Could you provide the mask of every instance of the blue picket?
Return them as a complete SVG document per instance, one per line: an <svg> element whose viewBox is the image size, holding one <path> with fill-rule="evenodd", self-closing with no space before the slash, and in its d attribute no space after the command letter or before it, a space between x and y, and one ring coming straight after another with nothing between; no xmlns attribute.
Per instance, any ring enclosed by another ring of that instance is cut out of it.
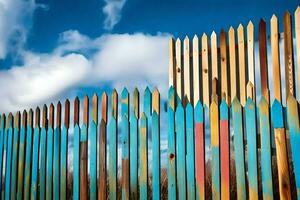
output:
<svg viewBox="0 0 300 200"><path fill-rule="evenodd" d="M265 199L273 199L273 186L272 171L272 167L271 146L271 135L270 131L269 110L269 106L265 98L263 97L262 97L259 103L260 128L261 138L261 163L262 175L263 197Z"/></svg>
<svg viewBox="0 0 300 200"><path fill-rule="evenodd" d="M6 158L5 175L5 199L10 199L11 189L11 165L12 155L13 137L13 118L11 113L10 112L9 119L7 133L7 149Z"/></svg>
<svg viewBox="0 0 300 200"><path fill-rule="evenodd" d="M243 125L242 110L241 105L238 99L235 97L232 103L232 113L234 136L234 142L235 162L236 168L237 188L237 198L240 199L246 199L246 187L245 168L244 147Z"/></svg>
<svg viewBox="0 0 300 200"><path fill-rule="evenodd" d="M32 137L33 131L32 121L33 119L33 111L31 110L30 109L29 114L27 127L26 138L26 147L25 158L25 162L24 181L24 197L23 195L24 200L29 200L30 196L31 177L31 171L32 157L33 135Z"/></svg>
<svg viewBox="0 0 300 200"><path fill-rule="evenodd" d="M31 182L31 200L35 200L37 199L38 183L38 179L39 161L39 144L40 134L40 130L39 126L36 126L34 129L33 143L33 147L32 164L32 168L31 177L32 175Z"/></svg>
<svg viewBox="0 0 300 200"><path fill-rule="evenodd" d="M1 199L2 187L3 169L4 153L4 142L5 144L4 140L5 124L5 116L4 113L1 117L0 128L0 197Z"/></svg>
<svg viewBox="0 0 300 200"><path fill-rule="evenodd" d="M153 173L152 171L153 182L152 180L153 186L152 184L153 192L153 197L151 198L158 200L160 199L160 126L159 115L158 115L155 110L152 115L152 169Z"/></svg>
<svg viewBox="0 0 300 200"><path fill-rule="evenodd" d="M11 168L12 166L11 173L11 199L16 199L17 195L17 178L18 160L18 151L19 145L20 119L20 112L17 112L15 119L15 121L13 133L13 137L12 156L12 163Z"/></svg>
<svg viewBox="0 0 300 200"><path fill-rule="evenodd" d="M39 181L39 198L41 199L45 199L46 195L46 154L47 148L46 150L47 142L47 131L45 126L43 126L41 130L40 139L40 160ZM51 186L51 191L52 189L52 185ZM53 143L53 138L52 141ZM52 168L52 163L51 166ZM52 184L52 180L51 183ZM52 173L52 170L51 171Z"/></svg>
<svg viewBox="0 0 300 200"><path fill-rule="evenodd" d="M186 151L187 156L186 160L187 168L187 196L189 200L194 200L195 198L195 150L194 131L194 118L193 107L189 102L186 107L186 121L185 119L186 127L186 141L187 153Z"/></svg>
<svg viewBox="0 0 300 200"><path fill-rule="evenodd" d="M53 170L53 133L53 127L49 127L47 131L47 141L46 146L47 150L46 165L46 199L52 199L52 190ZM42 134L41 134L42 136L44 127L42 130Z"/></svg>
<svg viewBox="0 0 300 200"><path fill-rule="evenodd" d="M62 200L66 200L67 198L67 169L68 151L68 129L64 124L62 129L61 136L61 154L60 159L61 157L60 174L60 199Z"/></svg>
<svg viewBox="0 0 300 200"><path fill-rule="evenodd" d="M130 197L133 199L137 199L138 197L137 189L138 185L138 120L133 112L130 117Z"/></svg>
<svg viewBox="0 0 300 200"><path fill-rule="evenodd" d="M175 105L175 91L173 87L170 87L168 97L169 95L168 106L168 199L172 199L175 200L177 195L176 194L176 156L175 135L175 111L174 113Z"/></svg>
<svg viewBox="0 0 300 200"><path fill-rule="evenodd" d="M186 199L186 156L185 158L186 152L186 143L185 128L184 111L183 107L181 103L178 103L177 106L175 114L176 143L177 167L177 174L178 194L178 198L183 200Z"/></svg>
<svg viewBox="0 0 300 200"><path fill-rule="evenodd" d="M60 142L61 132L60 127L57 126L54 131L54 137L53 154L53 198L55 199L59 199L60 195Z"/></svg>
<svg viewBox="0 0 300 200"><path fill-rule="evenodd" d="M296 99L291 95L288 98L287 102L287 106L288 122L290 134L290 138L292 153L293 164L295 177L296 185L297 196L298 200L300 199L300 159L299 155L300 139L300 133L299 116L298 103Z"/></svg>
<svg viewBox="0 0 300 200"><path fill-rule="evenodd" d="M140 120L139 137L139 158L140 164L139 162L140 174L140 180L139 185L140 199L147 199L148 197L148 150L148 142L147 138L148 138L147 122L147 118L144 112L143 112Z"/></svg>
<svg viewBox="0 0 300 200"><path fill-rule="evenodd" d="M245 106L246 122L246 128L247 140L248 146L247 144L248 150L248 169L249 189L249 199L258 199L258 175L257 144L257 140L256 119L256 108L255 104L251 98L248 98Z"/></svg>
<svg viewBox="0 0 300 200"><path fill-rule="evenodd" d="M152 107L152 94L148 86L145 90L144 95L144 105L143 103L144 112L148 120L148 125L152 124L149 121L151 115Z"/></svg>
<svg viewBox="0 0 300 200"><path fill-rule="evenodd" d="M89 147L90 155L89 153L90 163L90 186L90 200L98 198L97 197L97 140L97 125L95 121L93 119L90 123L89 134L88 133L89 143Z"/></svg>
<svg viewBox="0 0 300 200"><path fill-rule="evenodd" d="M108 131L109 141L108 139L109 147L109 164L108 171L109 193L109 199L114 200L118 199L117 198L117 120L113 117L112 116L108 127Z"/></svg>
<svg viewBox="0 0 300 200"><path fill-rule="evenodd" d="M74 128L73 145L73 199L75 200L79 200L80 188L79 189L80 183L80 174L79 170L80 162L80 128L78 124L76 124Z"/></svg>

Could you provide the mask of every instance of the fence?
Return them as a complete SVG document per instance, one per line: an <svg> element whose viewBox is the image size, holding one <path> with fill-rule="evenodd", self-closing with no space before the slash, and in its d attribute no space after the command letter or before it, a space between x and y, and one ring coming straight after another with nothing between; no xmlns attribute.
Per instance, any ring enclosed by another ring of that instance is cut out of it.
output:
<svg viewBox="0 0 300 200"><path fill-rule="evenodd" d="M118 93L114 90L109 99L106 93L101 94L101 111L98 110L98 95L93 95L91 103L86 95L81 105L78 97L74 101L73 120L70 120L71 115L70 103L67 99L63 107L59 102L56 107L52 104L48 107L44 106L41 114L39 108L26 112L1 116L0 131L0 183L1 199L117 199L161 199L222 199L258 199L262 197L266 199L300 199L300 159L298 153L300 142L299 105L295 97L295 70L293 62L293 49L291 17L287 12L284 16L284 44L286 89L281 90L281 84L279 53L279 39L277 18L273 16L271 20L271 48L273 77L269 77L267 55L266 23L262 20L259 25L259 49L261 96L259 101L255 81L254 27L251 22L247 27L247 46L244 38L243 25L238 28L238 45L235 45L234 29L230 28L228 35L229 44L227 48L225 31L220 32L220 49L217 48L217 36L213 32L209 49L207 36L203 35L201 41L201 54L197 37L193 39L193 56L190 56L189 42L186 37L184 44L184 53L182 58L180 40L170 42L170 83L167 118L168 130L163 133L161 127L160 95L157 89L152 92L148 87L145 91L143 101L143 113L140 112L140 101L138 89L134 91L132 100L128 91L124 89L119 100ZM167 135L167 166L161 165L161 133ZM296 12L296 47L300 50L300 8ZM268 78L274 83L274 92L269 93ZM165 167L167 167L167 183L161 180ZM286 107L283 102L281 92L286 91ZM270 97L273 93L275 98L271 105ZM274 137L275 152L272 151ZM205 141L210 137L210 145ZM298 63L300 55L297 50Z"/></svg>

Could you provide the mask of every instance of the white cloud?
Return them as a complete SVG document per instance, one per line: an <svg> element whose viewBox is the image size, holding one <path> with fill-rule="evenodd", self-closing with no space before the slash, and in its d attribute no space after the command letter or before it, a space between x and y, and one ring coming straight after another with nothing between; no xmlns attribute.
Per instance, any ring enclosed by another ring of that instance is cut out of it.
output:
<svg viewBox="0 0 300 200"><path fill-rule="evenodd" d="M61 35L58 47L52 53L44 54L33 53L25 51L23 55L24 59L24 66L15 66L8 70L0 70L0 95L1 101L0 108L0 112L14 111L39 105L50 101L54 101L63 94L69 93L73 89L80 87L101 85L102 83L111 85L119 90L125 86L131 89L137 86L142 90L148 85L159 88L161 92L166 94L168 85L168 41L169 35L165 34L158 34L154 36L140 33L132 34L110 34L101 36L95 39L82 35L77 31L67 31Z"/></svg>
<svg viewBox="0 0 300 200"><path fill-rule="evenodd" d="M31 25L31 18L34 11L37 7L34 0L29 0L25 1L21 0L0 0L0 59L4 58L9 51L13 51L17 53L19 49L23 46L24 42L25 42L28 29Z"/></svg>
<svg viewBox="0 0 300 200"><path fill-rule="evenodd" d="M105 0L105 5L102 10L105 16L104 25L104 29L108 30L112 30L115 25L120 21L121 17L121 12L126 2L126 0Z"/></svg>

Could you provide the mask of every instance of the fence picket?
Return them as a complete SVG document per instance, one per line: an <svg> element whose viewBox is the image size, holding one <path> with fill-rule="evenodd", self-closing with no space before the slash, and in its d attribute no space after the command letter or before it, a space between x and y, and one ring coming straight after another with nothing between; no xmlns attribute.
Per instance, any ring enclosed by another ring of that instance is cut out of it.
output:
<svg viewBox="0 0 300 200"><path fill-rule="evenodd" d="M246 102L246 78L245 59L245 50L244 33L244 29L242 24L241 23L238 27L237 31L238 33L238 48L239 72L239 79L240 97L240 103L244 106Z"/></svg>
<svg viewBox="0 0 300 200"><path fill-rule="evenodd" d="M254 27L252 21L249 21L248 25L247 26L247 51L248 69L248 81L250 81L253 85L253 91L255 91L254 87L255 85L255 74L254 57L255 57L254 52ZM247 97L249 97L249 93L247 91Z"/></svg>
<svg viewBox="0 0 300 200"><path fill-rule="evenodd" d="M0 132L0 199L2 194L2 189L4 189L2 184L3 182L3 174L4 158L4 150L5 150L4 146L5 142L4 143L5 137L4 138L5 132L5 118L6 120L5 114L3 114L1 115Z"/></svg>
<svg viewBox="0 0 300 200"><path fill-rule="evenodd" d="M187 183L187 199L192 200L196 199L195 198L195 150L194 123L194 115L193 108L192 104L188 103L185 110L186 114L185 118L186 128L186 147L187 149L186 155Z"/></svg>
<svg viewBox="0 0 300 200"><path fill-rule="evenodd" d="M42 126L40 134L40 155L39 160L40 164L39 171L39 198L41 199L45 199L46 197L46 162L47 148L46 150L47 144L47 128L48 124L47 111L47 106L45 105L43 106L42 121ZM52 189L52 184L51 187Z"/></svg>
<svg viewBox="0 0 300 200"><path fill-rule="evenodd" d="M75 200L79 200L80 190L79 185L80 187L80 172L79 174L80 159L79 154L80 156L80 136L79 117L79 107L80 109L79 103L79 99L77 96L74 101L74 127L73 146L73 199Z"/></svg>
<svg viewBox="0 0 300 200"><path fill-rule="evenodd" d="M298 89L298 100L300 100L300 80L299 82L300 78L300 6L298 6L294 14L295 20L295 29L296 45L296 54L297 52L296 56L297 60L298 76L298 85L297 83Z"/></svg>
<svg viewBox="0 0 300 200"><path fill-rule="evenodd" d="M267 100L263 97L262 97L259 104L259 114L260 122L261 144L261 162L262 178L263 194L263 198L269 199L273 199L273 189L272 168L271 147L271 136L270 132L269 115L269 106Z"/></svg>
<svg viewBox="0 0 300 200"><path fill-rule="evenodd" d="M51 104L49 110L49 124L44 126L48 126L47 130L46 131L46 185L45 192L46 190L45 196L47 200L49 200L53 198L53 189L52 185L53 177L53 148L54 138L53 140L54 134L54 112L54 108L53 104ZM42 132L43 134L43 129Z"/></svg>
<svg viewBox="0 0 300 200"><path fill-rule="evenodd" d="M298 104L295 98L291 95L288 98L287 103L288 123L290 134L290 138L292 153L293 164L295 177L296 183L297 198L300 199L300 159L299 155L300 137L299 113Z"/></svg>
<svg viewBox="0 0 300 200"><path fill-rule="evenodd" d="M172 37L169 41L169 87L174 86L172 87L176 87L176 71L175 58L174 60L175 56L175 49L174 40Z"/></svg>
<svg viewBox="0 0 300 200"><path fill-rule="evenodd" d="M237 199L241 200L242 199L246 199L246 187L245 168L244 147L244 139L243 132L242 119L243 121L242 114L242 110L241 105L237 98L235 98L232 103L232 116L234 135L234 145L235 159L236 171L237 191Z"/></svg>
<svg viewBox="0 0 300 200"><path fill-rule="evenodd" d="M176 41L176 59L176 91L179 98L180 99L182 99L183 91L183 72L181 58L181 42L179 38Z"/></svg>
<svg viewBox="0 0 300 200"><path fill-rule="evenodd" d="M235 31L233 27L231 26L228 32L229 50L229 54L230 72L230 86L231 84L230 93L231 91L230 98L232 102L234 98L235 98L237 94L236 92L237 88L236 69L236 56L235 39Z"/></svg>
<svg viewBox="0 0 300 200"><path fill-rule="evenodd" d="M224 30L222 28L220 35L220 47L221 65L221 95L222 99L226 99L226 102L229 103L228 85L227 68L227 51L226 38L226 34Z"/></svg>
<svg viewBox="0 0 300 200"><path fill-rule="evenodd" d="M57 103L56 116L56 125L54 131L54 137L53 156L53 195L54 199L59 199L60 195L60 153L61 149L60 145L61 141L61 103L59 102Z"/></svg>
<svg viewBox="0 0 300 200"><path fill-rule="evenodd" d="M271 112L272 114L272 119L274 127L275 140L276 148L276 152L278 169L279 189L280 195L280 199L291 199L291 195L290 182L289 173L288 160L287 156L288 156L285 130L284 126L283 109L282 105L278 102L280 101L275 100L273 103Z"/></svg>
<svg viewBox="0 0 300 200"><path fill-rule="evenodd" d="M31 193L30 191L31 196L30 198L31 200L35 200L37 199L38 185L38 179L39 161L39 148L40 130L40 111L39 107L37 107L35 113L35 124L33 140L33 146L32 163L31 182Z"/></svg>
<svg viewBox="0 0 300 200"><path fill-rule="evenodd" d="M8 127L6 131L7 137L7 147L6 151L7 151L6 155L5 172L5 199L10 199L11 185L11 165L12 155L13 137L13 116L11 112L8 117Z"/></svg>
<svg viewBox="0 0 300 200"><path fill-rule="evenodd" d="M201 45L202 51L201 49L202 61L202 77L203 85L202 83L203 89L203 105L209 107L210 100L209 99L209 90L210 92L209 85L209 79L208 54L208 46L207 35L204 33L202 36L201 41Z"/></svg>
<svg viewBox="0 0 300 200"><path fill-rule="evenodd" d="M26 139L26 143L25 162L24 181L24 194L23 198L24 200L28 200L30 198L31 174L31 165L33 164L32 161L32 157L33 135L32 137L33 131L33 111L31 108L29 111L27 123Z"/></svg>
<svg viewBox="0 0 300 200"><path fill-rule="evenodd" d="M18 157L19 140L20 128L20 122L21 120L20 114L19 110L16 114L14 121L15 122L13 128L13 137L12 154L11 173L11 199L16 199L17 197L17 183Z"/></svg>
<svg viewBox="0 0 300 200"><path fill-rule="evenodd" d="M196 104L200 99L200 78L199 61L199 40L197 35L195 35L193 39L193 86L192 84L193 92L193 101L195 107L196 105Z"/></svg>
<svg viewBox="0 0 300 200"><path fill-rule="evenodd" d="M257 144L257 138L256 117L256 107L254 101L250 98L248 98L246 104L245 108L246 122L247 147L248 159L248 174L249 186L248 184L249 192L249 199L258 199L258 175Z"/></svg>
<svg viewBox="0 0 300 200"><path fill-rule="evenodd" d="M179 102L176 109L175 116L175 120L176 140L176 150L177 160L176 158L177 164L177 180L178 194L178 198L183 200L186 199L186 141L185 128L185 124L184 120L185 114L184 109L181 103Z"/></svg>
<svg viewBox="0 0 300 200"><path fill-rule="evenodd" d="M192 72L191 71L192 69L190 63L190 53L189 38L186 36L184 40L184 67L183 71L184 75L184 101L188 101L190 102L192 101L191 90L191 77L190 77Z"/></svg>
<svg viewBox="0 0 300 200"><path fill-rule="evenodd" d="M148 142L147 138L148 138L147 118L145 113L143 112L141 116L140 122L139 135L139 147L140 173L140 180L139 185L140 199L147 199L148 197L148 151L147 153L148 147Z"/></svg>

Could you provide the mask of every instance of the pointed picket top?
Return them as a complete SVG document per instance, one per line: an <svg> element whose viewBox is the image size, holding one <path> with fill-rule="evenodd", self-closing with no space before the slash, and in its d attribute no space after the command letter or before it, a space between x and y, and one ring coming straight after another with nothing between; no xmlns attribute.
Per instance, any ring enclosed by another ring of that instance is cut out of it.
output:
<svg viewBox="0 0 300 200"><path fill-rule="evenodd" d="M268 113L269 111L268 112L269 107L268 103L265 97L263 96L262 96L259 102L259 107L260 113Z"/></svg>
<svg viewBox="0 0 300 200"><path fill-rule="evenodd" d="M116 119L117 119L118 113L118 94L116 89L114 89L111 96L112 96L112 116Z"/></svg>
<svg viewBox="0 0 300 200"><path fill-rule="evenodd" d="M153 111L152 116L152 120L153 118L156 119L160 116L159 115L156 111Z"/></svg>
<svg viewBox="0 0 300 200"><path fill-rule="evenodd" d="M40 109L38 106L35 111L35 127L40 127Z"/></svg>
<svg viewBox="0 0 300 200"><path fill-rule="evenodd" d="M228 104L227 106L226 100L222 100L221 104L220 105L220 120L228 120L229 115L228 112Z"/></svg>
<svg viewBox="0 0 300 200"><path fill-rule="evenodd" d="M214 31L212 31L211 35L211 39L217 39L216 32Z"/></svg>
<svg viewBox="0 0 300 200"><path fill-rule="evenodd" d="M79 99L77 96L74 101L74 126L76 126L76 124L79 125L79 115L80 113L79 114L80 110L79 112L80 107L79 103L80 105Z"/></svg>
<svg viewBox="0 0 300 200"><path fill-rule="evenodd" d="M98 121L98 96L95 92L92 97L92 119L94 123L97 123Z"/></svg>
<svg viewBox="0 0 300 200"><path fill-rule="evenodd" d="M259 29L261 29L265 27L266 27L266 22L262 17L259 22Z"/></svg>
<svg viewBox="0 0 300 200"><path fill-rule="evenodd" d="M249 97L248 96L245 106L246 111L248 109L255 110L255 104L253 100Z"/></svg>
<svg viewBox="0 0 300 200"><path fill-rule="evenodd" d="M145 113L146 112L142 112L141 117L141 122L140 120L141 126L140 124L141 128L147 128L147 124L146 126L147 122L147 117Z"/></svg>
<svg viewBox="0 0 300 200"><path fill-rule="evenodd" d="M33 126L33 109L30 109L29 112L28 116L27 125L32 128Z"/></svg>
<svg viewBox="0 0 300 200"><path fill-rule="evenodd" d="M88 127L89 115L89 99L87 95L85 95L83 99L83 122L86 127Z"/></svg>
<svg viewBox="0 0 300 200"><path fill-rule="evenodd" d="M13 126L13 114L10 112L8 116L8 123L7 127L10 128Z"/></svg>
<svg viewBox="0 0 300 200"><path fill-rule="evenodd" d="M247 98L251 98L253 101L255 98L255 94L254 87L253 83L249 81L247 84L246 89L247 87Z"/></svg>
<svg viewBox="0 0 300 200"><path fill-rule="evenodd" d="M281 104L278 100L275 99L272 105L271 111L272 115L272 119L274 128L284 128L283 112L283 108Z"/></svg>
<svg viewBox="0 0 300 200"><path fill-rule="evenodd" d="M270 21L272 26L272 24L278 24L278 19L276 15L274 14L273 14Z"/></svg>
<svg viewBox="0 0 300 200"><path fill-rule="evenodd" d="M300 14L300 6L298 5L295 11L295 14Z"/></svg>
<svg viewBox="0 0 300 200"><path fill-rule="evenodd" d="M197 42L198 44L199 39L196 33L193 38L193 43Z"/></svg>
<svg viewBox="0 0 300 200"><path fill-rule="evenodd" d="M178 102L175 114L176 117L174 118L178 118L180 116L184 114L184 109L181 102Z"/></svg>
<svg viewBox="0 0 300 200"><path fill-rule="evenodd" d="M293 95L289 95L287 99L287 107L290 113L297 113L298 103L294 96Z"/></svg>
<svg viewBox="0 0 300 200"><path fill-rule="evenodd" d="M61 103L62 102L58 101L56 109L56 126L57 128L61 127Z"/></svg>
<svg viewBox="0 0 300 200"><path fill-rule="evenodd" d="M42 127L45 128L47 127L47 106L45 103L43 107L42 118Z"/></svg>
<svg viewBox="0 0 300 200"><path fill-rule="evenodd" d="M185 108L187 114L188 113L193 112L193 107L191 103L189 101Z"/></svg>
<svg viewBox="0 0 300 200"><path fill-rule="evenodd" d="M230 26L229 31L228 29L228 34L231 35L233 34L233 36L235 31L233 27L234 26Z"/></svg>
<svg viewBox="0 0 300 200"><path fill-rule="evenodd" d="M172 109L174 112L175 110L175 90L173 86L172 85L169 89L168 94L168 107Z"/></svg>
<svg viewBox="0 0 300 200"><path fill-rule="evenodd" d="M140 100L139 96L139 92L137 88L135 88L133 94L133 111L136 118L137 120L139 117L139 111L140 113L139 106L139 101L140 103L139 99Z"/></svg>
<svg viewBox="0 0 300 200"><path fill-rule="evenodd" d="M102 120L106 123L107 123L107 119L108 103L108 96L106 92L103 92L101 98L101 120ZM95 120L96 124L98 120L98 117ZM97 112L98 113L98 110L97 108ZM99 115L97 114L97 116Z"/></svg>
<svg viewBox="0 0 300 200"><path fill-rule="evenodd" d="M48 121L49 119L48 126L52 128L54 127L54 107L53 103L51 103L49 109L49 117Z"/></svg>
<svg viewBox="0 0 300 200"><path fill-rule="evenodd" d="M203 33L201 39L203 44L204 41L207 41L207 37L208 38L206 34L207 33Z"/></svg>
<svg viewBox="0 0 300 200"><path fill-rule="evenodd" d="M184 48L185 52L187 50L189 50L189 39L187 35L186 35L184 39Z"/></svg>
<svg viewBox="0 0 300 200"><path fill-rule="evenodd" d="M64 120L64 124L66 128L69 128L70 116L70 103L68 99L66 99L65 104L65 109Z"/></svg>
<svg viewBox="0 0 300 200"><path fill-rule="evenodd" d="M287 9L284 13L284 18L288 19L289 18L291 17L291 15ZM291 19L289 19L289 20L290 20Z"/></svg>
<svg viewBox="0 0 300 200"><path fill-rule="evenodd" d="M152 94L152 106L153 112L155 111L158 115L160 112L160 94L157 88L155 88Z"/></svg>
<svg viewBox="0 0 300 200"><path fill-rule="evenodd" d="M253 22L250 20L247 25L247 31L253 31L254 27Z"/></svg>
<svg viewBox="0 0 300 200"><path fill-rule="evenodd" d="M203 123L204 121L203 114L204 114L203 110L203 106L201 102L202 101L198 101L195 107L194 115L195 117L195 122L198 123Z"/></svg>
<svg viewBox="0 0 300 200"><path fill-rule="evenodd" d="M177 38L175 43L176 47L180 47L181 43L181 42L180 38Z"/></svg>
<svg viewBox="0 0 300 200"><path fill-rule="evenodd" d="M6 118L5 114L3 113L1 116L1 129L4 129L5 128Z"/></svg>
<svg viewBox="0 0 300 200"><path fill-rule="evenodd" d="M240 109L241 109L241 104L238 98L236 97L234 97L234 98L231 105L232 105L233 110Z"/></svg>
<svg viewBox="0 0 300 200"><path fill-rule="evenodd" d="M20 115L20 111L19 110L16 114L14 122L15 124L14 123L14 128L19 129L20 127L20 117L21 119Z"/></svg>
<svg viewBox="0 0 300 200"><path fill-rule="evenodd" d="M152 94L148 86L147 87L145 90L144 95L144 111L147 117L150 117L152 109L151 110L152 105L151 100L152 102Z"/></svg>
<svg viewBox="0 0 300 200"><path fill-rule="evenodd" d="M128 100L129 96L129 93L126 87L124 88L123 89L121 93L121 102L128 105L129 104Z"/></svg>
<svg viewBox="0 0 300 200"><path fill-rule="evenodd" d="M243 39L244 37L244 28L242 24L239 24L238 28L237 29L238 34L238 38Z"/></svg>

